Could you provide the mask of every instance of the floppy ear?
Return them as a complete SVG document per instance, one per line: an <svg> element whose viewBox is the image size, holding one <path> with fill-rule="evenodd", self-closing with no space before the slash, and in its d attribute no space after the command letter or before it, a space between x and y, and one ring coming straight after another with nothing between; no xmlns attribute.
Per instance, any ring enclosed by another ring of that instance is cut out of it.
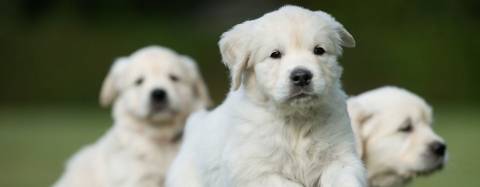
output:
<svg viewBox="0 0 480 187"><path fill-rule="evenodd" d="M128 64L129 59L124 57L116 60L112 65L107 76L104 81L101 89L100 98L100 102L101 106L106 107L110 106L117 96L119 91L118 84L117 80L121 73L126 69L126 65Z"/></svg>
<svg viewBox="0 0 480 187"><path fill-rule="evenodd" d="M351 48L356 46L356 44L355 40L352 35L348 32L342 24L337 21L330 15L329 14L322 11L316 11L315 13L319 16L323 17L322 18L327 20L332 23L333 28L336 32L338 34L338 38L340 42L340 46L346 47L350 47Z"/></svg>
<svg viewBox="0 0 480 187"><path fill-rule="evenodd" d="M196 97L197 95L196 102L198 103L196 107L204 108L208 107L212 105L212 103L208 90L207 86L202 77L198 67L197 66L194 60L189 57L185 56L181 56L186 65L190 74L194 80L193 87L193 92L194 90Z"/></svg>
<svg viewBox="0 0 480 187"><path fill-rule="evenodd" d="M359 155L362 159L364 158L365 150L365 142L368 136L365 131L365 127L367 122L373 117L373 113L367 110L361 103L356 100L357 99L353 97L348 99L347 103L352 129L353 130L356 142L356 148Z"/></svg>
<svg viewBox="0 0 480 187"><path fill-rule="evenodd" d="M249 62L251 53L248 48L249 43L251 39L251 34L247 31L251 30L253 22L249 21L245 22L237 25L228 31L222 34L221 38L218 44L219 45L223 63L229 68L231 76L231 90L236 90L240 87L246 68L251 65Z"/></svg>
<svg viewBox="0 0 480 187"><path fill-rule="evenodd" d="M352 35L339 23L338 22L339 26L337 29L338 35L339 33L341 44L339 45L346 47L352 48L356 46L356 42Z"/></svg>

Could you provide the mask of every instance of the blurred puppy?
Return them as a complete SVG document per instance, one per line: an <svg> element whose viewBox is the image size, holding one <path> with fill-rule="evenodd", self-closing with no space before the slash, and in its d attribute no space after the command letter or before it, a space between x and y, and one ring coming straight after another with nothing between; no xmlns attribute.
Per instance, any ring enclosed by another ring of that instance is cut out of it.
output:
<svg viewBox="0 0 480 187"><path fill-rule="evenodd" d="M366 165L368 173L368 180L371 187L380 187L403 186L415 176L418 175L429 174L443 167L447 157L445 141L433 131L431 126L432 120L432 111L430 107L423 99L408 91L400 88L392 87L382 87L348 99L348 108L351 118L353 128L357 137L357 148L361 155Z"/></svg>
<svg viewBox="0 0 480 187"><path fill-rule="evenodd" d="M100 97L100 101L103 106L108 106L113 103L114 126L96 143L84 148L69 161L65 172L55 186L60 187L101 187L105 186L128 187L154 187L163 186L165 173L167 169L177 152L180 134L184 125L185 119L191 112L205 107L210 101L207 89L193 60L188 57L180 55L169 49L161 47L151 46L139 50L130 56L118 59L112 66L110 71L103 84Z"/></svg>
<svg viewBox="0 0 480 187"><path fill-rule="evenodd" d="M354 39L341 24L328 14L320 11L315 12L297 6L285 6L260 18L242 23L223 34L219 44L223 61L230 69L232 80L231 90L223 104L210 112L205 111L193 114L187 121L184 143L167 176L167 187L215 187L219 186L244 187L252 186L299 187L357 187L364 186L365 179L363 166L355 151L354 135L351 128L346 106L346 96L341 88L339 79L342 71L336 60L341 54L341 46L351 47L355 45Z"/></svg>

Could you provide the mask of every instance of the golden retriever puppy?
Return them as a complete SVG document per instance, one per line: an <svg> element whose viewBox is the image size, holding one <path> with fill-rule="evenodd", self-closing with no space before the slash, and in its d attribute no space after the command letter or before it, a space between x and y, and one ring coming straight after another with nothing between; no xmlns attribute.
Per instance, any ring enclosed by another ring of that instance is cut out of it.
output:
<svg viewBox="0 0 480 187"><path fill-rule="evenodd" d="M113 65L103 84L100 97L100 101L103 106L108 106L113 103L113 111L114 125L104 136L95 143L82 149L70 159L63 175L55 185L57 187L156 187L163 186L166 171L176 154L178 149L180 136L187 116L192 112L199 109L205 108L210 101L206 86L193 60L186 56L178 54L170 49L156 46L151 46L139 50L128 57L119 58Z"/></svg>
<svg viewBox="0 0 480 187"><path fill-rule="evenodd" d="M348 99L348 108L358 143L357 148L365 163L368 175L368 181L371 187L386 187L403 186L415 176L420 175L429 174L443 167L447 158L446 147L445 141L432 130L432 111L430 106L420 97L406 90L395 87L385 87L376 89Z"/></svg>
<svg viewBox="0 0 480 187"><path fill-rule="evenodd" d="M354 39L341 24L325 12L308 10L297 6L284 6L257 19L241 23L222 35L219 45L223 61L230 70L232 81L231 90L224 102L214 110L195 113L189 118L186 126L184 143L167 176L167 187L340 187L365 187L365 173L362 163L355 150L354 138L347 112L346 96L340 85L341 68L337 61L342 51L342 46L351 47L355 45Z"/></svg>

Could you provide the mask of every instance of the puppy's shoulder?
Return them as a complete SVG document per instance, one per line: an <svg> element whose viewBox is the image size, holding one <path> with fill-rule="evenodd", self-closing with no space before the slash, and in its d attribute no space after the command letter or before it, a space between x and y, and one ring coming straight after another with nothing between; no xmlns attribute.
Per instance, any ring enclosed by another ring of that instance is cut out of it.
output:
<svg viewBox="0 0 480 187"><path fill-rule="evenodd" d="M188 118L184 129L185 137L189 139L195 137L200 138L197 136L207 133L212 135L211 138L213 138L213 134L224 134L233 126L230 124L235 123L236 116L235 113L238 106L236 106L231 102L228 96L227 99L221 104L215 108L211 110L200 110L191 114Z"/></svg>
<svg viewBox="0 0 480 187"><path fill-rule="evenodd" d="M184 132L185 134L189 134L193 131L197 131L196 130L198 126L202 126L203 122L204 121L205 121L210 112L204 109L203 109L190 114L190 115L187 119L185 129L184 127Z"/></svg>

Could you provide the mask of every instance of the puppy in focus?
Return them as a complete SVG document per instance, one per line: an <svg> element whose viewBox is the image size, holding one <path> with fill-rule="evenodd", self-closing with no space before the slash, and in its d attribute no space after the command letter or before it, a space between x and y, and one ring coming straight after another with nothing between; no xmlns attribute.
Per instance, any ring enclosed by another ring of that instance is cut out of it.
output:
<svg viewBox="0 0 480 187"><path fill-rule="evenodd" d="M156 187L163 186L166 171L177 152L182 131L187 116L193 111L205 108L209 104L210 99L205 85L194 61L190 58L163 47L151 46L139 50L128 57L120 58L114 62L103 84L100 97L101 104L106 107L113 104L113 111L114 125L105 135L94 144L84 147L69 160L64 173L55 185L57 187L147 187Z"/></svg>
<svg viewBox="0 0 480 187"><path fill-rule="evenodd" d="M427 175L442 168L447 160L446 144L444 140L432 130L432 109L422 98L404 89L393 87L385 87L376 89L348 99L348 108L352 123L357 139L357 149L365 163L368 175L368 181L371 187L393 187L404 186L415 177L419 175Z"/></svg>
<svg viewBox="0 0 480 187"><path fill-rule="evenodd" d="M224 102L212 111L197 112L188 119L183 145L167 176L167 187L247 187L251 186L300 187L358 187L365 186L365 173L362 163L355 150L354 138L347 112L346 95L341 88L340 78L342 70L336 59L342 54L342 47L354 47L355 41L346 29L330 15L321 11L312 11L296 6L285 6L257 19L244 22L235 26L222 35L219 45L223 61L231 72L231 90Z"/></svg>

